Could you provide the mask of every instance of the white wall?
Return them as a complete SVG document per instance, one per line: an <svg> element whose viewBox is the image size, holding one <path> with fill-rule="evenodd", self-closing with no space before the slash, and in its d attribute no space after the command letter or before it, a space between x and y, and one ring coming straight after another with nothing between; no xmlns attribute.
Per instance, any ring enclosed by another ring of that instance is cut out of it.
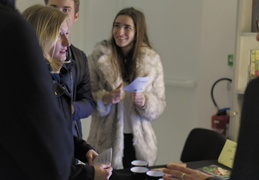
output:
<svg viewBox="0 0 259 180"><path fill-rule="evenodd" d="M228 54L233 54L235 50L236 24L237 4L237 0L227 0L229 1L221 0L203 0L202 30L201 32L202 36L200 42L201 49L198 73L198 82L201 84L198 87L198 95L199 99L204 98L203 103L200 104L198 111L198 125L202 126L206 125L207 126L209 125L206 119L211 114L215 114L216 110L213 105L210 96L210 89L212 84L218 79L224 77L228 77L232 78L233 74L233 67L227 66L227 58ZM219 107L222 108L226 107L230 107L231 99L230 101L231 96L228 90L227 81L224 81L217 84L215 88L215 98ZM208 111L209 113L204 113L204 111Z"/></svg>
<svg viewBox="0 0 259 180"><path fill-rule="evenodd" d="M72 43L85 51L86 54L90 54L96 42L110 37L111 26L114 17L118 11L124 7L133 6L143 11L146 15L151 43L160 54L162 58L165 73L166 87L167 106L163 115L152 124L158 137L159 153L157 164L163 164L172 161L179 161L180 154L185 140L190 130L195 127L201 127L210 128L211 116L217 112L211 100L210 93L210 89L213 83L218 79L224 77L232 78L233 71L232 67L227 67L227 56L234 53L235 41L235 37L237 0L151 0L81 0L80 13L80 19L76 24L72 31L71 38ZM230 106L230 95L229 91L226 87L226 83L220 83L215 90L215 97L218 104L221 108ZM43 0L17 0L17 6L21 10L28 6L39 2L43 4ZM90 124L90 118L83 120L84 134L84 138L87 138Z"/></svg>

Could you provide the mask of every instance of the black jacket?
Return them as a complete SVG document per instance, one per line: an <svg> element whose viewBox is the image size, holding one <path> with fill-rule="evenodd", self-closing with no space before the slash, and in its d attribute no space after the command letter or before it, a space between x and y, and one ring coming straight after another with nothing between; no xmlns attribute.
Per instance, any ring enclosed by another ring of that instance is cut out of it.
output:
<svg viewBox="0 0 259 180"><path fill-rule="evenodd" d="M236 153L232 172L230 180L241 180L245 179L250 180L258 180L259 178L259 120L259 78L258 78L251 81L248 85L245 92L243 105L241 117L241 121L239 133L238 144Z"/></svg>
<svg viewBox="0 0 259 180"><path fill-rule="evenodd" d="M86 141L72 134L72 126L70 126L74 123L72 121L71 110L71 78L69 70L65 67L61 67L60 73L52 73L53 85L53 90L58 102L59 106L63 113L68 125L68 129L73 137L74 141L74 156L71 160L71 168L70 179L73 180L83 180L87 179L89 180L93 180L94 178L95 171L93 166L83 165L75 165L74 162L74 158L78 159L83 162L87 164L86 154L89 150L93 149Z"/></svg>
<svg viewBox="0 0 259 180"><path fill-rule="evenodd" d="M233 166L230 180L258 180L259 178L259 138L259 82L259 78L250 81L248 85L245 92L241 116L241 122L239 131L239 135L237 144L237 148Z"/></svg>
<svg viewBox="0 0 259 180"><path fill-rule="evenodd" d="M52 83L50 75L45 62L35 33L33 29L21 16L17 11L4 7L0 5L0 58L1 62L0 71L0 80L1 84L0 97L1 101L0 122L0 179L9 180L19 179L20 180L65 180L69 178L71 170L71 159L73 155L73 139L68 129L69 124L66 121L58 106L56 99L53 94Z"/></svg>

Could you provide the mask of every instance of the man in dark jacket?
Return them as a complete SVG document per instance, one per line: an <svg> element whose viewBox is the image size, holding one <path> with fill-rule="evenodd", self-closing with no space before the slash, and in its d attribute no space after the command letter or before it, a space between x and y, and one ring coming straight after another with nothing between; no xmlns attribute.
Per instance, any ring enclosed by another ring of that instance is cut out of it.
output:
<svg viewBox="0 0 259 180"><path fill-rule="evenodd" d="M70 60L75 63L75 66L71 66L70 72L72 75L72 82L73 90L72 94L73 98L72 107L73 132L73 134L77 136L83 138L81 121L80 119L89 117L94 110L95 106L95 102L94 101L91 93L90 78L87 58L84 52L75 47L76 46L70 45L72 46L68 47L68 51L70 55ZM69 60L69 55L68 58Z"/></svg>
<svg viewBox="0 0 259 180"><path fill-rule="evenodd" d="M76 46L71 45L68 49L67 64L67 68L69 69L72 81L73 90L72 95L73 100L72 107L73 129L73 134L79 137L82 137L82 132L81 121L80 119L84 118L89 117L94 110L95 106L95 102L94 101L91 93L90 78L88 67L88 61L86 56L84 52L75 47ZM73 23L77 21L79 17L79 6L80 0L44 0L45 4L59 9L63 12L67 13L69 18L68 25L70 30L71 30Z"/></svg>
<svg viewBox="0 0 259 180"><path fill-rule="evenodd" d="M0 96L1 102L0 149L0 179L9 180L9 179L44 180L62 180L69 179L71 168L71 159L73 156L73 139L68 129L68 124L61 111L53 94L52 83L50 75L43 57L42 51L37 40L36 34L32 28L21 16L14 8L15 0L0 0L0 58L1 62L0 71L1 72L0 81L2 83Z"/></svg>

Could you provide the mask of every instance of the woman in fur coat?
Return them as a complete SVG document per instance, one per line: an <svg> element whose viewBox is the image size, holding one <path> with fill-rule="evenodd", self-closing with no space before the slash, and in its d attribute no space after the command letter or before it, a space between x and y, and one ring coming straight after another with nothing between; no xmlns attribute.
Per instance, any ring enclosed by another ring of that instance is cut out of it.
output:
<svg viewBox="0 0 259 180"><path fill-rule="evenodd" d="M148 161L149 165L154 165L157 157L157 141L151 122L159 117L164 110L166 104L165 99L165 89L164 84L163 69L160 57L151 47L148 39L145 18L143 13L133 8L125 8L118 13L114 19L112 31L112 38L109 40L105 40L97 44L93 52L89 58L92 92L97 105L96 109L92 115L91 126L88 141L99 153L109 148L113 148L112 166L116 169L124 167L125 168L130 167L131 161L136 159ZM150 78L143 92L126 92L123 88L130 83L137 77L145 77L150 76Z"/></svg>

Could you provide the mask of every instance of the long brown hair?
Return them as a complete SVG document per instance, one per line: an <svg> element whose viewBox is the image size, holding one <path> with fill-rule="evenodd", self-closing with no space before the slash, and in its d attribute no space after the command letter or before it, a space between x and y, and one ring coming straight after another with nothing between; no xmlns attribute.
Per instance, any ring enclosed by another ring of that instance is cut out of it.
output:
<svg viewBox="0 0 259 180"><path fill-rule="evenodd" d="M113 23L113 28L116 19L118 16L123 15L129 16L133 20L135 28L135 35L132 48L128 54L126 58L123 54L121 48L117 46L114 38L112 34L112 36L111 40L113 56L112 61L113 65L117 70L118 68L117 74L122 76L123 80L127 82L131 82L136 78L137 74L136 62L140 52L140 48L143 46L147 46L151 48L147 33L147 27L145 18L144 14L140 11L132 7L128 8L126 8L119 11L117 15L115 17ZM125 58L126 60L124 63Z"/></svg>

